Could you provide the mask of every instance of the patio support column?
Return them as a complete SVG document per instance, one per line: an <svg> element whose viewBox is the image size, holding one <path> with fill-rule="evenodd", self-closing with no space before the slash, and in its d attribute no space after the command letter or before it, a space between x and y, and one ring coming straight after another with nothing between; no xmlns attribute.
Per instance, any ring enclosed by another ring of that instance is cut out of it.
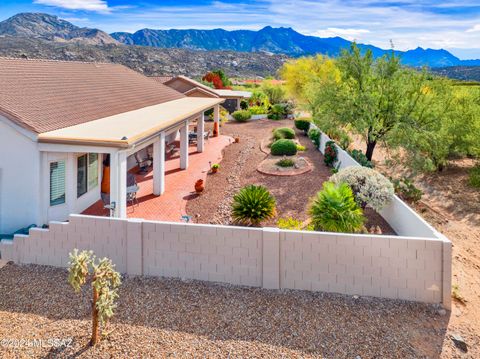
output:
<svg viewBox="0 0 480 359"><path fill-rule="evenodd" d="M214 137L216 137L220 135L220 105L215 105L214 108Z"/></svg>
<svg viewBox="0 0 480 359"><path fill-rule="evenodd" d="M112 215L115 217L126 218L126 197L127 175L127 158L126 151L110 152L110 204L115 203L115 209Z"/></svg>
<svg viewBox="0 0 480 359"><path fill-rule="evenodd" d="M165 133L161 132L159 137L153 144L153 194L157 196L163 194L165 189Z"/></svg>
<svg viewBox="0 0 480 359"><path fill-rule="evenodd" d="M188 167L188 159L189 143L188 132L189 124L186 120L184 126L181 127L180 132L180 168L183 169L187 169Z"/></svg>
<svg viewBox="0 0 480 359"><path fill-rule="evenodd" d="M241 110L241 98L237 98L237 110Z"/></svg>
<svg viewBox="0 0 480 359"><path fill-rule="evenodd" d="M197 151L199 152L203 152L204 148L204 135L203 137L204 131L204 113L203 111L199 117L197 124Z"/></svg>

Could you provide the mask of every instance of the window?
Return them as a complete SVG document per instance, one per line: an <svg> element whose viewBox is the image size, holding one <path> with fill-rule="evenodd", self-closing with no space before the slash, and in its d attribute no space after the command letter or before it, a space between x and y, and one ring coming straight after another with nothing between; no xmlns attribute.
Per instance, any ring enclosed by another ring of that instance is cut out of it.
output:
<svg viewBox="0 0 480 359"><path fill-rule="evenodd" d="M60 205L65 203L65 161L50 162L50 206Z"/></svg>
<svg viewBox="0 0 480 359"><path fill-rule="evenodd" d="M90 190L94 188L98 185L98 154L94 153L90 153L88 157L88 189Z"/></svg>
<svg viewBox="0 0 480 359"><path fill-rule="evenodd" d="M77 197L81 196L98 185L98 154L94 153L90 153L82 155L77 158Z"/></svg>
<svg viewBox="0 0 480 359"><path fill-rule="evenodd" d="M87 154L80 156L77 159L77 197L81 196L87 192Z"/></svg>

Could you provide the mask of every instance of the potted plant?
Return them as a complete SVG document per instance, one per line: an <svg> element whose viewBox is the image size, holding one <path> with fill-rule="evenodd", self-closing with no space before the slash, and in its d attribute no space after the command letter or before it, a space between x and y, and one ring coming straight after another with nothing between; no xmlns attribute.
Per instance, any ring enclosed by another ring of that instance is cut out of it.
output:
<svg viewBox="0 0 480 359"><path fill-rule="evenodd" d="M213 173L217 173L220 166L218 165L220 164L213 164L211 167L211 172Z"/></svg>
<svg viewBox="0 0 480 359"><path fill-rule="evenodd" d="M239 143L240 141L240 139L237 135L234 140L235 143Z"/></svg>
<svg viewBox="0 0 480 359"><path fill-rule="evenodd" d="M204 183L203 179L198 179L195 183L195 190L198 194L202 192L203 192L204 188Z"/></svg>

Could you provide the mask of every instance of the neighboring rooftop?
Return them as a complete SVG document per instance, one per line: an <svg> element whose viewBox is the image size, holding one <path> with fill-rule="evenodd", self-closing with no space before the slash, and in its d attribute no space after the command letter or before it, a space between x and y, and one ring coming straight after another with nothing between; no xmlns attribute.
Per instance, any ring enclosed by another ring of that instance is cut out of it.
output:
<svg viewBox="0 0 480 359"><path fill-rule="evenodd" d="M169 87L119 64L45 60L38 60L11 58L0 58L0 114L8 118L20 126L36 133L45 133L115 115L184 98L185 96Z"/></svg>

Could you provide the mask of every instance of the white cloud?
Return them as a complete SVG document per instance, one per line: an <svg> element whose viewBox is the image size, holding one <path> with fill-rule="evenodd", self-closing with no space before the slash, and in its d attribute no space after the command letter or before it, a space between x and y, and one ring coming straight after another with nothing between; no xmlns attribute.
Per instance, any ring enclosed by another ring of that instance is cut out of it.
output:
<svg viewBox="0 0 480 359"><path fill-rule="evenodd" d="M321 37L334 37L338 36L352 41L360 39L362 35L370 33L370 30L366 29L342 28L329 27L329 28L318 30L312 33L310 35Z"/></svg>
<svg viewBox="0 0 480 359"><path fill-rule="evenodd" d="M98 12L110 12L111 8L110 9L106 1L102 0L34 0L35 4L51 6L57 7L70 10L84 10Z"/></svg>
<svg viewBox="0 0 480 359"><path fill-rule="evenodd" d="M471 28L465 31L468 33L475 32L480 32L480 24L477 24L475 25Z"/></svg>

